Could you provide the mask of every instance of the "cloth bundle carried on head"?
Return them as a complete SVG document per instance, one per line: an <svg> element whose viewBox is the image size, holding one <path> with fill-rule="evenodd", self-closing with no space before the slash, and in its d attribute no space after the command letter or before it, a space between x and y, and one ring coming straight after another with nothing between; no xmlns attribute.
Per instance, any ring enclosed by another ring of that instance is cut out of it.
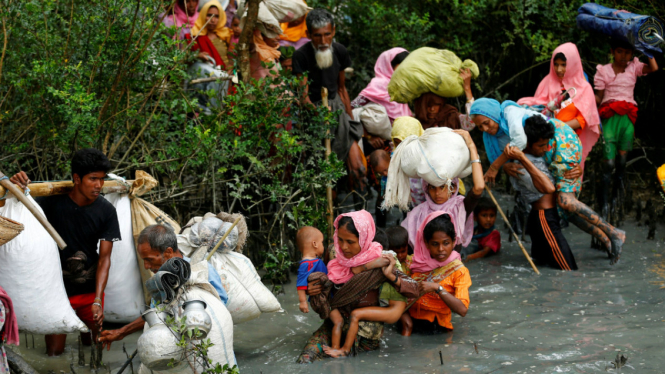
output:
<svg viewBox="0 0 665 374"><path fill-rule="evenodd" d="M427 47L423 47L410 53L394 72L388 85L388 90L391 100L400 103L410 103L425 93L430 92L442 97L455 97L464 95L463 80L460 76L461 69L470 69L473 79L479 76L479 70L477 64L471 60L463 61L452 52L448 50L441 50Z"/></svg>
<svg viewBox="0 0 665 374"><path fill-rule="evenodd" d="M589 31L594 31L602 33L613 38L627 42L634 46L636 49L651 58L655 52L661 53L663 51L658 46L663 40L659 38L665 38L663 23L658 19L654 17L636 14L621 10L611 9L595 3L587 3L578 8L577 24L579 28Z"/></svg>
<svg viewBox="0 0 665 374"><path fill-rule="evenodd" d="M189 280L191 273L190 263L181 258L175 257L170 259L162 265L157 273L146 282L146 288L154 300L163 303L168 303L176 298L178 289L182 286Z"/></svg>
<svg viewBox="0 0 665 374"><path fill-rule="evenodd" d="M393 154L390 164L384 202L381 208L388 209L396 205L403 211L407 211L410 198L410 187L409 178L421 178L429 184L439 187L445 185L451 187L454 179L468 176L471 172L470 155L465 142L462 137L449 128L441 127L426 129L421 137L417 137L412 135L403 140Z"/></svg>

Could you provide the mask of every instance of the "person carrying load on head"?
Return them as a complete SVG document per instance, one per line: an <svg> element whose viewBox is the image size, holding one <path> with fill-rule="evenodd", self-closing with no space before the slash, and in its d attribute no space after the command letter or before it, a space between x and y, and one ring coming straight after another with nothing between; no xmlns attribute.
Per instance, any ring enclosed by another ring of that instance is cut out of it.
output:
<svg viewBox="0 0 665 374"><path fill-rule="evenodd" d="M323 8L316 8L309 12L306 18L307 34L311 40L296 51L293 56L293 74L302 77L307 74L303 81L306 93L303 104L310 104L321 105L322 100L321 91L323 87L327 88L330 109L334 111L341 110L338 120L337 128L333 130L332 151L336 154L338 159L346 162L352 179L354 188L364 192L367 186L366 175L366 162L362 151L358 144L363 134L363 127L359 122L354 121L349 96L346 87L344 70L351 66L351 59L345 47L341 44L333 41L335 34L335 24L332 14Z"/></svg>
<svg viewBox="0 0 665 374"><path fill-rule="evenodd" d="M628 151L632 150L634 135L634 125L637 119L638 107L633 95L637 78L654 72L658 70L657 62L653 57L649 59L648 65L639 61L634 55L635 48L629 43L613 39L611 43L611 52L613 56L613 62L605 65L598 65L596 74L594 78L594 85L596 92L596 102L599 106L599 111L603 126L604 150L604 170L602 184L603 188L600 197L603 218L607 219L610 214L610 206L614 207L622 203L625 192L625 171ZM612 195L614 202L610 205L610 186L614 184ZM612 174L615 169L614 178Z"/></svg>
<svg viewBox="0 0 665 374"><path fill-rule="evenodd" d="M403 48L393 48L380 54L374 66L375 77L370 82L350 104L353 108L354 118L362 123L365 130L363 141L363 150L365 154L370 154L377 149L386 149L386 143L390 141L392 125L396 118L404 116L413 116L408 105L391 101L387 88L396 67L408 56L409 52Z"/></svg>
<svg viewBox="0 0 665 374"><path fill-rule="evenodd" d="M305 21L307 14L290 22L281 23L280 25L283 32L280 36L280 46L289 46L293 47L297 50L308 42L310 42L307 33L307 27Z"/></svg>
<svg viewBox="0 0 665 374"><path fill-rule="evenodd" d="M113 243L122 239L115 207L100 195L104 180L111 166L107 156L97 149L85 149L77 151L71 162L71 169L74 188L67 194L35 198L47 219L67 244L64 250L59 251L65 289L71 305L77 315L88 327L93 334L81 333L81 338L84 344L88 345L97 340L104 318L104 293L108 279ZM67 334L45 335L48 356L57 356L64 352ZM25 189L31 181L22 170L9 180Z"/></svg>
<svg viewBox="0 0 665 374"><path fill-rule="evenodd" d="M619 260L626 233L617 229L609 224L590 208L577 199L582 187L580 178L582 174L579 164L581 160L582 150L580 139L571 127L557 119L548 119L542 114L522 107L511 101L499 102L493 99L484 98L475 101L471 109L471 115L478 128L482 131L487 155L492 164L485 175L485 181L493 183L500 167L510 176L515 177L521 172L522 167L514 163L507 163L508 155L504 152L507 144L522 150L528 145L524 127L527 122L532 122L535 128L554 127L554 134L548 144L549 149L543 156L556 181L558 195L557 204L568 220L603 243L612 259L610 264L614 264Z"/></svg>
<svg viewBox="0 0 665 374"><path fill-rule="evenodd" d="M137 240L137 250L144 263L145 268L155 273L171 258L181 258L190 263L190 259L184 256L178 248L176 234L170 226L158 224L154 224L146 227L141 232ZM103 344L110 350L111 343L117 341L124 339L126 336L143 329L145 322L141 316L135 320L124 326L118 329L102 331L99 341ZM214 289L222 302L226 305L228 298L227 292L222 285L221 279L218 273L210 263L208 263L208 281ZM153 299L150 306L153 308L155 303Z"/></svg>
<svg viewBox="0 0 665 374"><path fill-rule="evenodd" d="M584 162L600 136L600 120L596 106L593 89L585 77L580 56L576 45L572 43L566 43L557 47L552 54L549 74L540 82L534 97L527 97L516 101L520 105L537 106L541 105L548 106L552 104L554 111L555 118L564 122L577 132L582 144L582 159L579 166L584 170Z"/></svg>
<svg viewBox="0 0 665 374"><path fill-rule="evenodd" d="M468 246L472 238L474 226L472 214L485 188L482 169L477 149L469 133L464 130L452 130L462 136L468 149L472 165L472 176L474 184L473 188L464 196L459 195L460 178L454 178L448 187L448 184L432 185L422 179L422 189L425 193L426 201L414 208L408 213L406 219L400 224L409 232L409 246L415 248L418 229L429 214L436 211L445 210L464 217L465 227L460 227L462 234L459 238L459 247L455 247L458 252L464 246Z"/></svg>

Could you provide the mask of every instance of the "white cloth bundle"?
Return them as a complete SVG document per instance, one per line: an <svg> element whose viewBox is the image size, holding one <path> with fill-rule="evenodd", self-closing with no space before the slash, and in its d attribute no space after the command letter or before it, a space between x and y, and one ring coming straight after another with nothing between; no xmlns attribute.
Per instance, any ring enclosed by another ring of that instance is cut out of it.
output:
<svg viewBox="0 0 665 374"><path fill-rule="evenodd" d="M403 211L407 211L410 198L410 187L409 178L422 178L430 184L436 186L451 185L453 178L468 176L471 172L470 155L464 139L459 135L454 133L452 129L439 127L426 129L421 137L413 135L408 137L402 141L393 154L389 167L385 198L382 208L388 209L396 205Z"/></svg>

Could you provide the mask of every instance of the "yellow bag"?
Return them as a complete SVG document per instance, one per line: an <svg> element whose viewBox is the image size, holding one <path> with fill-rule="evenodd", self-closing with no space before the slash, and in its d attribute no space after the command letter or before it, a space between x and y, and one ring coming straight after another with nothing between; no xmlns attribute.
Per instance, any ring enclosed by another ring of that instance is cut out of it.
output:
<svg viewBox="0 0 665 374"><path fill-rule="evenodd" d="M464 94L463 81L460 75L461 69L470 69L473 78L477 78L479 74L479 69L476 63L471 60L463 61L452 52L448 50L441 50L427 47L423 47L412 52L398 67L393 74L388 87L388 91L392 101L403 103L410 103L425 93L430 92L445 98L460 96Z"/></svg>
<svg viewBox="0 0 665 374"><path fill-rule="evenodd" d="M145 282L154 275L150 270L145 269L143 260L138 253L138 237L142 230L146 227L153 224L159 224L168 225L172 227L176 233L180 232L180 225L164 212L152 204L142 199L137 197L143 195L159 183L154 178L147 173L139 170L135 174L135 180L130 191L129 196L131 200L132 222L132 227L134 242L136 247L138 263L147 304L150 304L150 294L145 287Z"/></svg>

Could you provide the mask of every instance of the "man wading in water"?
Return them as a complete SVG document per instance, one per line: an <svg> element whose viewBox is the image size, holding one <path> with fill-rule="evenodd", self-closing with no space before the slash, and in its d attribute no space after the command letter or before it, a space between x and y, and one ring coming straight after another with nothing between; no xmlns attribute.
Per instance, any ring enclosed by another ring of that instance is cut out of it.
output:
<svg viewBox="0 0 665 374"><path fill-rule="evenodd" d="M37 198L36 200L43 210L48 220L67 244L66 248L59 252L63 274L65 289L71 305L77 315L90 329L95 340L101 330L104 317L103 310L104 291L108 280L113 242L121 240L118 220L115 207L105 199L99 197L107 173L111 166L110 162L101 151L94 149L84 149L77 152L71 162L71 169L74 188L68 194ZM63 353L66 342L66 334L45 335L48 356L56 356ZM25 172L21 171L9 180L25 189L30 180ZM91 337L89 333L81 333L83 344L91 345ZM96 252L99 241L99 254Z"/></svg>

